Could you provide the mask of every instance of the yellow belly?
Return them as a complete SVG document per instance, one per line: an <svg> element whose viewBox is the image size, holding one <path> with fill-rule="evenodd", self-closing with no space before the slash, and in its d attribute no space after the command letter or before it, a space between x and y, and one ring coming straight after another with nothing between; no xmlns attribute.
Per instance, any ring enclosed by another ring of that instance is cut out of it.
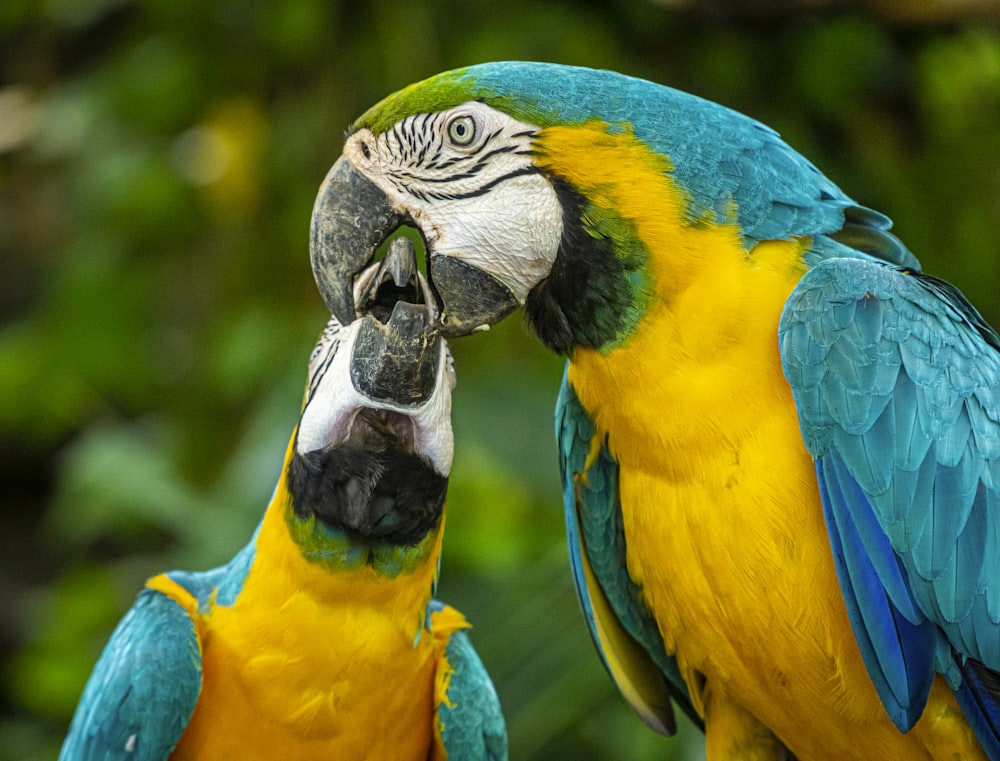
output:
<svg viewBox="0 0 1000 761"><path fill-rule="evenodd" d="M621 491L630 574L642 585L646 602L655 613L668 651L674 653L696 704L711 717L713 701L731 701L777 735L801 759L860 759L981 758L951 693L939 678L926 715L908 735L901 734L887 717L865 669L850 626L838 584L808 457L801 453L799 467L774 473L774 461L787 465L773 425L761 423L761 448L743 451L726 479L668 483L654 474L622 468ZM930 750L940 744L950 752L932 755ZM765 476L778 475L779 484Z"/></svg>
<svg viewBox="0 0 1000 761"><path fill-rule="evenodd" d="M302 618L288 624L288 629L248 631L246 640L259 638L261 642L229 641L208 629L203 640L203 687L196 710L171 759L319 759L408 759L424 761L432 756L434 714L433 700L437 659L428 633L416 648L398 632L377 631L385 623L374 616L357 616L353 633L340 621L320 619L302 629ZM249 647L254 654L247 659L243 654ZM364 632L378 632L378 636L366 637Z"/></svg>

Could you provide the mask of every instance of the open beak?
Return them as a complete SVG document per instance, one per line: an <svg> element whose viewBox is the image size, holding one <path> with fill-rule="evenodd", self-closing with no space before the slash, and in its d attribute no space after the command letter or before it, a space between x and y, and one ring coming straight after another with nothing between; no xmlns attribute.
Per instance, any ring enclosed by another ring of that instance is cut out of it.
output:
<svg viewBox="0 0 1000 761"><path fill-rule="evenodd" d="M315 202L311 221L310 252L313 271L321 295L333 314L345 325L366 313L365 306L358 301L359 277L370 267L380 246L402 226L414 224L408 215L395 208L385 193L359 171L347 157L341 156L330 170L321 186ZM429 292L435 304L435 328L446 337L465 335L493 324L509 314L520 304L509 288L492 275L455 257L437 254L427 246Z"/></svg>
<svg viewBox="0 0 1000 761"><path fill-rule="evenodd" d="M417 269L414 249L407 238L395 240L384 260L361 271L357 290L351 296L367 313L345 325L334 315L310 360L310 379L297 437L298 453L333 449L357 438L358 425L370 426L370 413L357 414L365 410L378 411L381 418L392 420L396 430L409 432L405 447L430 461L438 473L446 475L450 468L453 444L450 422L451 391L455 381L446 344L435 326L436 306L426 300L430 289Z"/></svg>
<svg viewBox="0 0 1000 761"><path fill-rule="evenodd" d="M452 460L451 393L456 381L445 341L433 326L434 307L423 297L428 288L417 271L414 249L407 239L393 244L385 260L362 271L354 299L364 304L369 313L344 325L333 315L310 358L307 392L286 470L288 492L295 515L304 520L314 518L335 531L344 531L354 545L416 545L440 524ZM365 551L351 556L376 565L378 557Z"/></svg>

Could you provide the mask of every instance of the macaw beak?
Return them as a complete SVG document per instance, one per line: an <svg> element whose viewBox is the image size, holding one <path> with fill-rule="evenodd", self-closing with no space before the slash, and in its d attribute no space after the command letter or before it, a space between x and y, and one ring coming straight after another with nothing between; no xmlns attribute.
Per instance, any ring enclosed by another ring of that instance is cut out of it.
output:
<svg viewBox="0 0 1000 761"><path fill-rule="evenodd" d="M404 223L406 217L393 210L386 195L359 172L347 158L341 156L331 168L321 186L314 205L310 236L310 256L315 279L324 301L341 324L348 325L358 317L354 296L354 277L370 264L383 241Z"/></svg>
<svg viewBox="0 0 1000 761"><path fill-rule="evenodd" d="M385 259L360 271L353 296L367 313L347 324L332 316L310 358L307 392L286 471L287 484L295 514L303 520L313 517L366 543L417 544L440 522L454 450L450 397L456 381L445 341L434 326L436 311L427 284L417 269L413 244L401 237L390 245Z"/></svg>
<svg viewBox="0 0 1000 761"><path fill-rule="evenodd" d="M341 156L330 170L321 186L315 202L311 221L310 252L313 271L321 295L333 314L345 325L366 313L364 305L359 304L357 291L359 275L371 265L378 249L401 226L414 224L408 215L394 208L386 194L359 171L347 157ZM428 246L427 254L430 292L436 304L436 328L443 336L450 337L465 335L492 325L511 313L520 304L511 290L491 274L470 265L453 255L438 255Z"/></svg>
<svg viewBox="0 0 1000 761"><path fill-rule="evenodd" d="M363 313L352 348L350 371L353 387L374 404L414 408L428 400L438 386L444 340L435 326L436 309L426 281L418 271L415 253L411 241L401 237L393 241L384 259L362 271L357 283L358 306Z"/></svg>
<svg viewBox="0 0 1000 761"><path fill-rule="evenodd" d="M390 449L413 453L431 463L438 474L448 475L454 446L450 422L451 394L455 379L446 343L435 326L436 306L427 301L428 285L417 269L413 243L401 237L392 243L385 259L366 268L358 277L357 297L366 314L345 325L336 316L332 317L310 360L310 376L296 439L296 453L305 457L314 452L331 452L343 446L381 451Z"/></svg>

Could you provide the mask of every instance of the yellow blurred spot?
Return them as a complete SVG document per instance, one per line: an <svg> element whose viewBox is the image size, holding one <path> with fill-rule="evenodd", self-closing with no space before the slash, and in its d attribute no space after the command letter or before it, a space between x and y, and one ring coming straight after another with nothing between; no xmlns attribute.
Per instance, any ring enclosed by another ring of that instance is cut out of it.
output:
<svg viewBox="0 0 1000 761"><path fill-rule="evenodd" d="M231 164L231 152L223 136L214 130L204 126L196 126L187 130L177 138L174 148L175 165L178 172L185 181L196 186L202 186L210 184L221 179Z"/></svg>
<svg viewBox="0 0 1000 761"><path fill-rule="evenodd" d="M30 139L36 132L40 122L39 105L27 88L16 86L8 86L0 90L0 153L14 150Z"/></svg>
<svg viewBox="0 0 1000 761"><path fill-rule="evenodd" d="M238 98L218 103L207 115L203 122L190 128L177 137L174 146L174 165L177 172L186 182L201 189L203 198L213 213L225 217L245 218L257 212L263 196L263 157L269 139L269 123L261 105L249 98Z"/></svg>

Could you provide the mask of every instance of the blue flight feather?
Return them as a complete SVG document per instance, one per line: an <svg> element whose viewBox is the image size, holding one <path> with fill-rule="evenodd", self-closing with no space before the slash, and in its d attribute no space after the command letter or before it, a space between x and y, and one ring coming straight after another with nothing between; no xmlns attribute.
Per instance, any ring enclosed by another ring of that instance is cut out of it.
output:
<svg viewBox="0 0 1000 761"><path fill-rule="evenodd" d="M989 758L993 759L1000 758L1000 682L995 671L990 671L975 661L969 660L960 668L962 676L961 686L956 690L956 697L966 717Z"/></svg>
<svg viewBox="0 0 1000 761"><path fill-rule="evenodd" d="M858 638L866 665L891 718L902 731L908 731L921 715L933 680L936 630L917 609L909 591L904 573L864 494L847 471L837 452L833 451L818 461L816 465L827 522L833 546L840 549L835 555L841 586L849 589L853 605L847 605L854 631L865 635ZM827 505L850 505L847 510L830 510Z"/></svg>

